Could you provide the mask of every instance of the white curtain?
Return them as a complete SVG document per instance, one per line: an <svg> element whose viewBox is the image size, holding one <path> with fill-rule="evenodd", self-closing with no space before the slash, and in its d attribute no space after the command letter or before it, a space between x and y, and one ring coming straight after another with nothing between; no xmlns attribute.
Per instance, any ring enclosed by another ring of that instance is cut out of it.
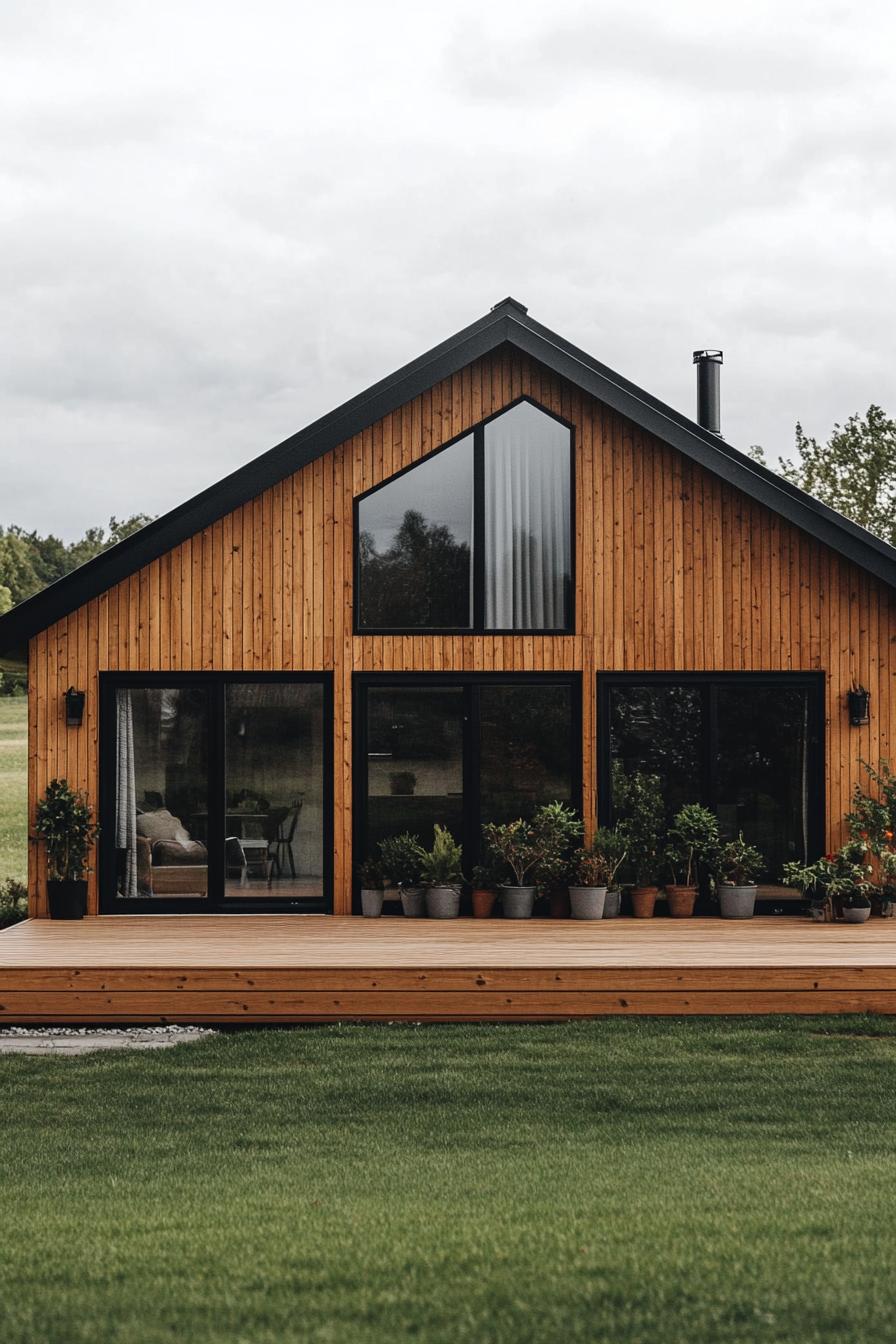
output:
<svg viewBox="0 0 896 1344"><path fill-rule="evenodd" d="M485 626L496 629L558 629L565 624L565 595L570 572L570 470L569 430L525 401L489 423L485 431Z"/></svg>
<svg viewBox="0 0 896 1344"><path fill-rule="evenodd" d="M116 849L125 851L125 866L121 884L121 895L128 897L137 897L136 810L136 796L134 738L132 703L130 690L117 691L116 718L116 741L117 745L115 835Z"/></svg>

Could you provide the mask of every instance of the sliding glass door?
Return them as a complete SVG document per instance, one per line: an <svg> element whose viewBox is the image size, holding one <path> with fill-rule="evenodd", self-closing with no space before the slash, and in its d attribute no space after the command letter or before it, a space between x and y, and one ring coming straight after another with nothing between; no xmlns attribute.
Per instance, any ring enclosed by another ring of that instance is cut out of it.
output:
<svg viewBox="0 0 896 1344"><path fill-rule="evenodd" d="M468 874L479 857L481 824L529 816L539 804L557 799L578 807L581 793L580 679L576 676L515 676L506 674L418 675L357 674L355 681L355 855L358 860L375 853L380 841L407 830L430 848L436 822L447 827L464 848L464 869Z"/></svg>
<svg viewBox="0 0 896 1344"><path fill-rule="evenodd" d="M321 676L107 674L102 678L101 855L101 907L104 911L262 909L326 910L330 908L331 805L329 680Z"/></svg>
<svg viewBox="0 0 896 1344"><path fill-rule="evenodd" d="M632 773L638 769L659 776L668 819L684 802L701 802L716 811L724 837L732 837L741 832L767 859L766 883L779 883L782 865L789 860L807 861L822 852L824 822L823 675L798 673L640 674L602 674L599 678L600 803L603 820L612 818L612 768Z"/></svg>

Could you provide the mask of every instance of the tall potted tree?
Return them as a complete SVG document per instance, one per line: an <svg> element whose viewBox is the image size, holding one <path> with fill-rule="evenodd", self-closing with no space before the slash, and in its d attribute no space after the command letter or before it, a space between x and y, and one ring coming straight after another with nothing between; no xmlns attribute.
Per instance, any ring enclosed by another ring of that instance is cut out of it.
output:
<svg viewBox="0 0 896 1344"><path fill-rule="evenodd" d="M86 915L88 854L99 833L99 827L93 822L92 809L81 793L73 790L65 779L52 779L48 785L44 797L38 802L35 821L35 834L45 843L48 873L47 888L50 917L54 919L80 919Z"/></svg>
<svg viewBox="0 0 896 1344"><path fill-rule="evenodd" d="M666 888L670 915L674 918L692 917L702 875L711 873L717 860L720 841L718 820L713 812L699 804L685 804L676 814L669 829L665 855L673 880Z"/></svg>
<svg viewBox="0 0 896 1344"><path fill-rule="evenodd" d="M664 808L659 776L643 772L626 773L619 762L615 762L613 770L613 808L618 818L616 829L624 841L633 882L631 890L632 912L637 919L653 917L658 893L657 883L662 869L662 848L664 832Z"/></svg>

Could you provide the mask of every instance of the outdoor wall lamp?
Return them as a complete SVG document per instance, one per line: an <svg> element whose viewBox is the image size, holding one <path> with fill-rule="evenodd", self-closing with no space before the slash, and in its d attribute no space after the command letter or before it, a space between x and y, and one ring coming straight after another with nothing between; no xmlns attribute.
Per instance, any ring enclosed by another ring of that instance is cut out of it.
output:
<svg viewBox="0 0 896 1344"><path fill-rule="evenodd" d="M79 691L70 686L64 696L65 703L66 723L68 727L81 727L83 720L86 696L84 691Z"/></svg>
<svg viewBox="0 0 896 1344"><path fill-rule="evenodd" d="M870 723L870 692L860 685L854 682L847 695L850 726L861 726Z"/></svg>

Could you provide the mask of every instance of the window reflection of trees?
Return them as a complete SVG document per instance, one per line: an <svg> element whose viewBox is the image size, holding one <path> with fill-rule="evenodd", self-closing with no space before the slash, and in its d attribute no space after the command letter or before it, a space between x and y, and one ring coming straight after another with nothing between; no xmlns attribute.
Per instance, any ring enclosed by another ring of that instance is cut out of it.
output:
<svg viewBox="0 0 896 1344"><path fill-rule="evenodd" d="M470 547L466 542L458 542L446 524L428 522L420 511L408 509L388 549L379 554L371 532L361 532L359 539L359 556L361 575L361 617L363 625L375 628L410 627L457 628L471 624L470 599Z"/></svg>

